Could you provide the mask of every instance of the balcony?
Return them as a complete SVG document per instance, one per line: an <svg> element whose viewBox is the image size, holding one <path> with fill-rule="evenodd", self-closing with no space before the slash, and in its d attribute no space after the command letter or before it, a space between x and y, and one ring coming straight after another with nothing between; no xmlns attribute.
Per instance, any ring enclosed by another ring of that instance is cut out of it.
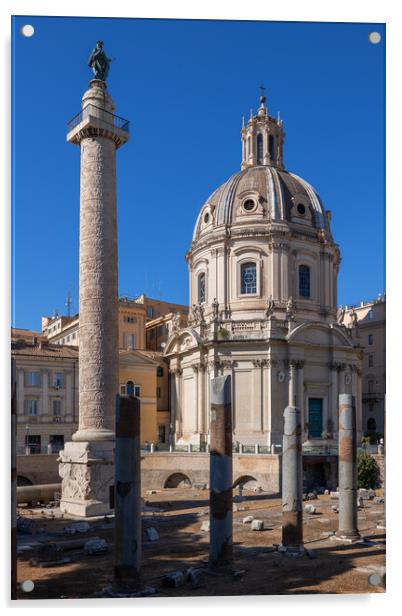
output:
<svg viewBox="0 0 402 616"><path fill-rule="evenodd" d="M67 124L70 132L85 120L90 119L95 119L100 120L111 127L116 128L129 134L129 121L112 113L91 104L89 104L69 121Z"/></svg>

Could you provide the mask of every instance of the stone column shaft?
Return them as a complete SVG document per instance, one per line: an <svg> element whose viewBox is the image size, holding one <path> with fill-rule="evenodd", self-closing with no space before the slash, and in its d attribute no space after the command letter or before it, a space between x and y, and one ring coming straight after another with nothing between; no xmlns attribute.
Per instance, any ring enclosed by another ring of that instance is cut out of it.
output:
<svg viewBox="0 0 402 616"><path fill-rule="evenodd" d="M182 417L181 412L181 404L182 404L180 388L181 382L181 371L176 371L175 374L175 432L176 438L180 438L181 436Z"/></svg>
<svg viewBox="0 0 402 616"><path fill-rule="evenodd" d="M195 381L194 392L194 417L195 421L194 430L195 434L199 434L199 406L198 408L199 402L199 375L198 373L199 369L198 365L193 365L194 381Z"/></svg>
<svg viewBox="0 0 402 616"><path fill-rule="evenodd" d="M338 433L338 374L337 365L330 365L331 379L331 411L330 416L332 420L332 426L333 432Z"/></svg>
<svg viewBox="0 0 402 616"><path fill-rule="evenodd" d="M303 523L302 500L303 485L302 462L302 449L301 434L300 411L297 407L291 406L286 406L284 413L284 425L283 442L282 465L282 545L287 548L299 550L303 548Z"/></svg>
<svg viewBox="0 0 402 616"><path fill-rule="evenodd" d="M199 369L198 382L198 431L200 435L205 433L204 418L204 388L205 386L204 381L205 371L201 365Z"/></svg>
<svg viewBox="0 0 402 616"><path fill-rule="evenodd" d="M299 362L297 369L297 392L296 399L297 407L300 412L301 436L303 443L305 431L305 425L306 421L305 414L304 391L304 377L303 362Z"/></svg>
<svg viewBox="0 0 402 616"><path fill-rule="evenodd" d="M141 547L141 488L140 465L140 402L138 398L123 398L116 395L116 438L115 461L115 552L114 585L116 591L126 592L138 590L140 583Z"/></svg>
<svg viewBox="0 0 402 616"><path fill-rule="evenodd" d="M338 538L353 539L359 538L357 526L357 470L356 459L357 455L356 444L356 415L355 400L353 396L349 394L340 394L339 399L339 483L339 525L337 533Z"/></svg>
<svg viewBox="0 0 402 616"><path fill-rule="evenodd" d="M262 369L260 365L260 362L256 362L252 373L253 377L252 388L252 407L254 416L253 419L253 429L257 432L262 432Z"/></svg>
<svg viewBox="0 0 402 616"><path fill-rule="evenodd" d="M231 375L217 377L211 380L210 447L210 544L209 563L212 568L228 564L232 559L232 538L233 534L232 491L233 478L232 463L232 429L231 406Z"/></svg>
<svg viewBox="0 0 402 616"><path fill-rule="evenodd" d="M290 406L294 406L295 404L297 382L296 375L296 363L292 361L291 360L289 367L289 382L288 405Z"/></svg>
<svg viewBox="0 0 402 616"><path fill-rule="evenodd" d="M114 419L115 397L118 391L118 312L117 259L116 192L116 180L115 143L106 137L85 138L81 143L81 204L80 227L80 255L79 332L80 338L79 361L79 430L73 437L74 441L97 440L112 440L114 431Z"/></svg>

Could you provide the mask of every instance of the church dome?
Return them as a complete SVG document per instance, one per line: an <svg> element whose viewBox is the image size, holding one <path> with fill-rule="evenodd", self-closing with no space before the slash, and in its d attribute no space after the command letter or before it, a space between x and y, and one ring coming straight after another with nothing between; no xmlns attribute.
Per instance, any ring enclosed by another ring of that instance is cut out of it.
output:
<svg viewBox="0 0 402 616"><path fill-rule="evenodd" d="M251 113L247 123L243 122L241 129L242 156L241 169L215 190L202 206L196 222L191 245L186 257L189 269L190 284L191 324L203 319L224 322L227 318L229 329L233 320L246 323L245 327L251 327L250 322L256 318L265 320L268 314L275 314L277 319L286 320L293 310L301 320L327 319L331 321L336 315L336 284L340 255L330 229L330 212L326 211L317 192L309 182L285 169L283 157L284 132L282 120L269 115L265 103L265 97L261 95L259 108L256 114Z"/></svg>
<svg viewBox="0 0 402 616"><path fill-rule="evenodd" d="M311 184L297 175L271 165L257 165L248 167L232 175L229 179L213 192L202 207L194 228L193 241L197 240L202 234L222 225L229 226L233 225L263 222L291 222L329 231L328 220L322 203L318 194Z"/></svg>

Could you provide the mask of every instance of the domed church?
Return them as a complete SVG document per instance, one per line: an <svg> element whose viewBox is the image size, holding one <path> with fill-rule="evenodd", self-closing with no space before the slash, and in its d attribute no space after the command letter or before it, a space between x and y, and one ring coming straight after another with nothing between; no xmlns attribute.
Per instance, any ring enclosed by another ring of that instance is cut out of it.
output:
<svg viewBox="0 0 402 616"><path fill-rule="evenodd" d="M191 245L187 254L191 308L187 328L181 328L178 319L174 322L164 351L170 365L171 390L172 438L176 444L192 444L204 448L209 438L210 378L227 374L232 375L233 440L243 444L280 445L282 441L284 408L288 405L300 406L304 441L314 444L337 438L338 393L352 393L356 396L359 440L361 435L361 351L353 329L337 323L337 279L340 262L340 251L332 236L330 225L331 217L313 186L304 179L285 169L283 152L285 135L281 119L269 116L265 97L261 95L259 109L241 128L242 159L241 169L215 190L202 206L195 224Z"/></svg>

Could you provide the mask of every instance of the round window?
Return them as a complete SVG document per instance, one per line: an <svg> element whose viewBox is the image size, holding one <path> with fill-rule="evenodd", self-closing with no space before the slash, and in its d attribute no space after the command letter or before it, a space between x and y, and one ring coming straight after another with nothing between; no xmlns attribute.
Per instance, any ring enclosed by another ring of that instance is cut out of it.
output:
<svg viewBox="0 0 402 616"><path fill-rule="evenodd" d="M204 216L204 223L207 224L209 222L210 218L209 212L208 214L207 212Z"/></svg>
<svg viewBox="0 0 402 616"><path fill-rule="evenodd" d="M304 215L306 210L304 205L300 203L297 206L297 210L300 215Z"/></svg>
<svg viewBox="0 0 402 616"><path fill-rule="evenodd" d="M247 199L243 204L243 209L248 212L254 210L255 206L255 202L251 199Z"/></svg>

